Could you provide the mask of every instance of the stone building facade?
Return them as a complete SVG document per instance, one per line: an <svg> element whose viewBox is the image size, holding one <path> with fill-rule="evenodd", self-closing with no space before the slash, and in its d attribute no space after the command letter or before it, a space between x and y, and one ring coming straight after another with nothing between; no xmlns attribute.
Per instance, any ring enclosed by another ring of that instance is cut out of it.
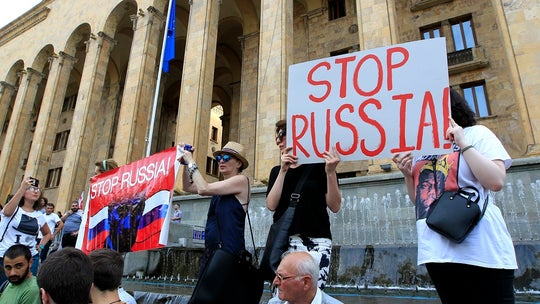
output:
<svg viewBox="0 0 540 304"><path fill-rule="evenodd" d="M540 137L539 81L538 56L540 47L538 8L535 1L517 0L382 0L177 0L174 7L176 28L175 41L176 52L168 73L161 73L161 54L169 4L168 0L70 0L45 0L0 30L0 197L4 197L18 187L24 175L39 178L46 194L62 211L87 188L96 161L113 157L121 166L181 142L188 142L197 148L196 161L205 165L209 180L216 180L211 152L230 140L238 141L246 147L250 167L245 171L256 186L264 184L271 167L279 161L274 141L274 123L286 115L288 65L350 52L434 37L446 37L451 85L468 96L478 114L479 122L488 126L498 135L514 158L525 158L538 154ZM385 174L380 167L387 160L344 162L339 166L340 177ZM211 114L219 113L221 126Z"/></svg>

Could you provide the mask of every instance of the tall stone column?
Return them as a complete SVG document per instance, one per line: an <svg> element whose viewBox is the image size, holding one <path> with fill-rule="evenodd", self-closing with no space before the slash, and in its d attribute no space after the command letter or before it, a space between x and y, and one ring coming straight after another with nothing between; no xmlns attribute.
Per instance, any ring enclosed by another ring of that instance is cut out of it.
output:
<svg viewBox="0 0 540 304"><path fill-rule="evenodd" d="M69 80L70 74L77 59L61 51L59 56L56 55L49 58L50 62L50 69L48 77L47 85L45 89L39 114L29 155L25 175L34 176L45 182L47 176L48 164L51 157L56 135L56 130L58 130L59 120Z"/></svg>
<svg viewBox="0 0 540 304"><path fill-rule="evenodd" d="M188 24L179 104L176 134L176 143L185 142L192 144L196 149L194 157L200 168L201 172L205 172L203 167L206 162L208 147L210 114L212 102L212 98L217 40L219 12L221 1L209 0L191 1L190 15Z"/></svg>
<svg viewBox="0 0 540 304"><path fill-rule="evenodd" d="M395 22L395 11L394 0L364 0L360 1L356 1L359 32L358 30L360 49L363 50L386 46L389 46L397 42L397 36Z"/></svg>
<svg viewBox="0 0 540 304"><path fill-rule="evenodd" d="M246 154L246 158L251 164L244 173L248 176L254 176L255 160L257 129L257 96L259 52L259 31L243 36L240 39L242 50L242 72L241 70L242 79L240 85L240 116L242 120L238 122L238 136L245 148ZM258 180L251 180L257 184Z"/></svg>
<svg viewBox="0 0 540 304"><path fill-rule="evenodd" d="M280 119L286 117L288 77L288 68L293 62L293 1L285 0L261 0L261 22L260 31L258 89L257 100L257 130L255 159L254 168L254 180L263 180L268 178L269 168L278 163L279 153L273 138L275 122Z"/></svg>
<svg viewBox="0 0 540 304"><path fill-rule="evenodd" d="M165 17L151 6L144 16L133 16L135 19L134 24L136 28L134 32L124 90L121 105L114 151L114 159L120 164L125 164L145 157L149 124L156 85L156 64L159 60L159 52Z"/></svg>
<svg viewBox="0 0 540 304"><path fill-rule="evenodd" d="M538 30L530 30L539 27L540 21L537 15L538 9L538 2L532 1L514 1L508 2L500 0L491 0L493 7L498 26L497 26L502 42L504 52L509 72L511 86L505 86L506 94L513 94L522 125L523 132L519 135L528 143L525 156L540 155L540 108L538 101L540 94L538 88L540 84L540 72L538 68L538 48L540 44L540 39L537 34L529 35L524 33L534 32L538 33Z"/></svg>
<svg viewBox="0 0 540 304"><path fill-rule="evenodd" d="M96 126L98 125L96 121L97 117L96 109L101 99L111 50L115 43L113 39L102 32L99 32L97 37L91 38L87 41L87 52L79 89L78 96L66 149L68 151L64 160L59 191L57 201L59 210L63 210L74 199L79 196L81 192L85 190L85 186L87 181L87 171L89 164L95 160L90 158L92 149L92 145Z"/></svg>
<svg viewBox="0 0 540 304"><path fill-rule="evenodd" d="M96 161L109 158L111 154L111 149L114 153L114 143L118 135L117 129L118 123L118 119L117 115L120 111L121 104L120 100L122 92L122 86L123 84L118 81L124 81L121 79L117 79L117 81L106 84L101 102L98 109L103 113L107 113L107 115L100 117L100 128L96 129L94 144L93 148ZM90 170L94 169L94 163L90 163Z"/></svg>
<svg viewBox="0 0 540 304"><path fill-rule="evenodd" d="M240 112L241 105L240 98L240 94L241 82L236 82L229 85L229 87L232 93L231 100L231 104L230 113L234 113L232 118L236 118L236 113ZM240 142L239 132L239 128L241 124L240 119L230 119L230 116L227 123L227 126L223 125L223 132L225 135L225 130L227 130L227 139L233 141ZM238 117L242 117L241 115Z"/></svg>
<svg viewBox="0 0 540 304"><path fill-rule="evenodd" d="M0 81L0 133L5 123L10 117L6 116L11 114L9 111L9 107L12 101L13 97L17 91L17 89L15 86L4 81Z"/></svg>
<svg viewBox="0 0 540 304"><path fill-rule="evenodd" d="M25 139L24 138L30 125L30 121L35 100L39 84L43 78L43 74L31 68L27 68L27 71L21 71L21 79L22 79L14 105L6 135L2 148L0 156L0 197L5 198L12 186L16 187L19 185L13 185L14 179L14 173L19 165L23 151Z"/></svg>

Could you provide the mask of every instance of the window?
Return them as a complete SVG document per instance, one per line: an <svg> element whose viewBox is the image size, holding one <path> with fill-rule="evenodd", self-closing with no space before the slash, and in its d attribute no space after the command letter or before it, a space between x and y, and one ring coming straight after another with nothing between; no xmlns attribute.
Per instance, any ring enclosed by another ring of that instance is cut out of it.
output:
<svg viewBox="0 0 540 304"><path fill-rule="evenodd" d="M464 97L473 111L474 111L477 117L486 117L490 115L490 111L488 105L488 99L486 94L485 83L482 81L481 83L463 84L461 87Z"/></svg>
<svg viewBox="0 0 540 304"><path fill-rule="evenodd" d="M218 138L218 128L213 126L210 128L212 128L211 133L211 140L215 142L217 142Z"/></svg>
<svg viewBox="0 0 540 304"><path fill-rule="evenodd" d="M328 16L329 20L333 20L346 16L345 4L345 0L328 0Z"/></svg>
<svg viewBox="0 0 540 304"><path fill-rule="evenodd" d="M76 102L77 98L77 94L75 94L65 98L64 101L62 108L62 112L71 111L75 109Z"/></svg>
<svg viewBox="0 0 540 304"><path fill-rule="evenodd" d="M210 175L217 177L219 172L218 167L218 163L215 159L211 157L207 157L206 168L206 172L209 176Z"/></svg>
<svg viewBox="0 0 540 304"><path fill-rule="evenodd" d="M476 46L473 30L471 17L470 16L458 20L450 21L454 44L455 51L457 51L472 48Z"/></svg>
<svg viewBox="0 0 540 304"><path fill-rule="evenodd" d="M54 144L53 151L56 151L65 149L67 145L67 141L69 136L70 130L65 130L67 131L60 132L56 134L55 142Z"/></svg>
<svg viewBox="0 0 540 304"><path fill-rule="evenodd" d="M330 52L330 56L337 56L341 55L355 52L359 51L360 48L358 44L343 49L337 50Z"/></svg>
<svg viewBox="0 0 540 304"><path fill-rule="evenodd" d="M60 167L58 168L51 169L48 171L47 180L46 178L45 188L47 188L58 187L60 182L61 172L62 174L62 168Z"/></svg>
<svg viewBox="0 0 540 304"><path fill-rule="evenodd" d="M433 27L421 30L422 39L426 39L437 38L441 37L441 31L440 26L435 26L437 27Z"/></svg>

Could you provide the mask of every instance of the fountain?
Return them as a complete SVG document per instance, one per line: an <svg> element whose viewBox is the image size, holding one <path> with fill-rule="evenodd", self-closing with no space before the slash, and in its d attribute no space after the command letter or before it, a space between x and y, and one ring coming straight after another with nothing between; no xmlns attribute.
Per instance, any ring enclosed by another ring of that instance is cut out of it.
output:
<svg viewBox="0 0 540 304"><path fill-rule="evenodd" d="M329 213L333 236L333 251L328 287L338 293L359 294L387 293L391 290L401 290L409 294L427 293L433 295L434 291L425 267L416 265L416 242L415 213L400 173L387 174L344 179L339 182L342 193L342 210L336 214ZM516 160L507 175L507 184L502 190L494 194L494 200L502 212L515 245L519 268L515 273L515 288L519 298L540 298L540 158ZM131 290L144 290L141 284L147 280L153 284L163 286L158 292L165 294L178 294L178 289L189 295L196 279L199 262L202 252L201 246L177 244L178 235L170 235L170 246L150 253L127 253L126 258L126 280L132 286ZM255 243L260 257L272 219L272 213L265 208L266 187L253 187L250 208ZM195 231L191 228L204 226L209 199L194 195L174 197L173 201L181 201L184 230ZM250 232L246 230L246 242L252 251ZM136 270L145 272L145 279L136 279ZM182 229L171 229L172 234ZM182 298L173 303L184 303Z"/></svg>

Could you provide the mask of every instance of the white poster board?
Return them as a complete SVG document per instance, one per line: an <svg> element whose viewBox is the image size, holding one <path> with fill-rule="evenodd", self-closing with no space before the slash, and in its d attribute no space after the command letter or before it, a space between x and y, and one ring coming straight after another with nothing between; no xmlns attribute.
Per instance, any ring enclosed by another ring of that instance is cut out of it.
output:
<svg viewBox="0 0 540 304"><path fill-rule="evenodd" d="M312 163L323 162L322 153L335 146L341 159L345 161L379 158L390 158L394 153L433 154L447 153L451 147L451 143L445 139L445 132L448 127L450 112L449 87L446 46L444 37L401 44L310 61L289 66L289 74L287 115L287 146L293 147L292 154L298 156L299 163Z"/></svg>

